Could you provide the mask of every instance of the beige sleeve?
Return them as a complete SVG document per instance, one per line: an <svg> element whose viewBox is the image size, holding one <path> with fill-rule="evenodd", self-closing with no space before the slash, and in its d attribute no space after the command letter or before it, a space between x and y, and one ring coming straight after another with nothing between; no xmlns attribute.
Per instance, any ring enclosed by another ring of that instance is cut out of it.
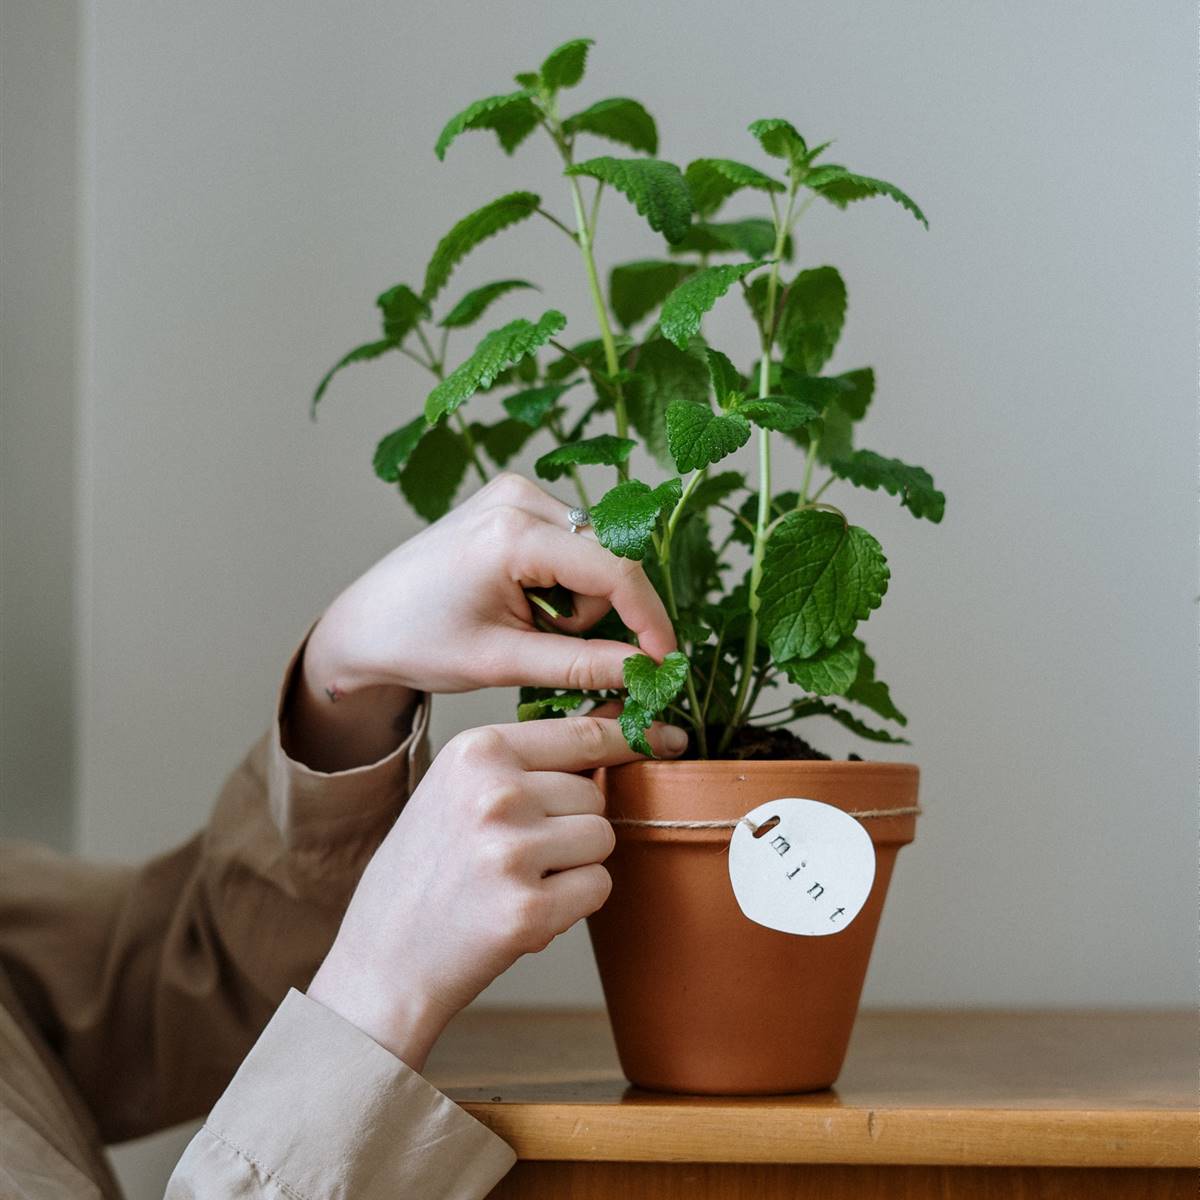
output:
<svg viewBox="0 0 1200 1200"><path fill-rule="evenodd" d="M295 990L288 995L203 1126L187 1148L168 1184L167 1200L211 1200L231 1197L315 1200L343 1196L369 1200L481 1200L513 1165L516 1156L508 1145L359 1030Z"/></svg>
<svg viewBox="0 0 1200 1200"><path fill-rule="evenodd" d="M139 866L98 865L23 844L0 845L0 958L28 1014L82 1094L108 1142L134 1137L205 1113L220 1095L290 987L305 988L331 942L360 873L425 768L428 704L418 705L410 734L392 754L369 767L333 774L317 773L286 757L280 736L293 660L274 729L255 746L223 788L207 827L183 846Z"/></svg>

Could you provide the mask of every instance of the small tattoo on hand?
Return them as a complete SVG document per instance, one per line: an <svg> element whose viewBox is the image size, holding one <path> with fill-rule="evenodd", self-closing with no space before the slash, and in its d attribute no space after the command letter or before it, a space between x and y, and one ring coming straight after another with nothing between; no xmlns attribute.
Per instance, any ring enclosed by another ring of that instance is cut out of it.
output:
<svg viewBox="0 0 1200 1200"><path fill-rule="evenodd" d="M340 688L336 684L324 689L331 703L336 703L343 698L344 694Z"/></svg>

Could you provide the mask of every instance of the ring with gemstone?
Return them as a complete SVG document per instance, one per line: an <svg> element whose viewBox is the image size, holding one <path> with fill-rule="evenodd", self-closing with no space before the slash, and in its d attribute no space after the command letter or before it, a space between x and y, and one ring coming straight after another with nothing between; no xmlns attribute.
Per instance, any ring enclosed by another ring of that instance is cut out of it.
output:
<svg viewBox="0 0 1200 1200"><path fill-rule="evenodd" d="M587 509L580 507L572 507L567 514L567 519L570 524L572 533L577 533L579 529L587 527L591 524L591 520L590 515Z"/></svg>

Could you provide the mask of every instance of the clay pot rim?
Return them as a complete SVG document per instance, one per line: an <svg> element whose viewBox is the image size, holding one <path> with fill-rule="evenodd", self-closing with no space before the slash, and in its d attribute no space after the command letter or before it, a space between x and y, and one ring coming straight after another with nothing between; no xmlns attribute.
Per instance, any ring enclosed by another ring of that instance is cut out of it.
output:
<svg viewBox="0 0 1200 1200"><path fill-rule="evenodd" d="M845 771L856 774L862 774L867 771L900 775L919 773L920 767L914 763L867 760L857 761L843 760L779 759L757 760L725 759L690 759L685 761L669 760L641 760L605 768L606 772L632 773L637 772L659 773L664 772L682 772L701 773L723 768L745 771L763 771L773 769L784 769L789 771L808 770L824 774Z"/></svg>
<svg viewBox="0 0 1200 1200"><path fill-rule="evenodd" d="M607 796L606 812L609 817L662 820L725 820L731 816L727 804L696 803L695 792L720 795L725 786L758 780L796 788L788 794L807 794L806 779L819 797L848 811L853 808L885 809L906 807L914 803L920 777L920 767L911 763L834 760L724 760L644 760L601 769L595 774ZM729 842L730 828L696 829L620 825L616 830L619 840L664 843ZM916 813L908 812L865 821L876 845L905 845L915 837ZM820 795L822 780L852 791L883 788L886 794L867 800L833 800ZM609 795L604 778L620 781L621 800Z"/></svg>

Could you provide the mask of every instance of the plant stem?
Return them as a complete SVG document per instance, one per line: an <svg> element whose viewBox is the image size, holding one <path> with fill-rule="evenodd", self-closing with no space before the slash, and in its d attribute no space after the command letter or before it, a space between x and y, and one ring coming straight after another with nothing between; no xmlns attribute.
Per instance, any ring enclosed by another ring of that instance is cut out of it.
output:
<svg viewBox="0 0 1200 1200"><path fill-rule="evenodd" d="M718 634L714 648L712 663L707 682L704 699L701 708L701 722L706 724L707 712L710 704L719 665L721 649L725 633L725 628L723 625Z"/></svg>
<svg viewBox="0 0 1200 1200"><path fill-rule="evenodd" d="M489 477L479 457L474 439L467 423L460 410L455 409L454 417L467 448L471 460L482 482L487 484Z"/></svg>
<svg viewBox="0 0 1200 1200"><path fill-rule="evenodd" d="M442 372L443 364L435 353L419 322L415 327L415 331L420 341L428 356L430 368L440 379Z"/></svg>
<svg viewBox="0 0 1200 1200"><path fill-rule="evenodd" d="M811 483L812 475L821 438L819 433L814 433L810 438L803 479L800 492L801 505L809 503L809 487Z"/></svg>
<svg viewBox="0 0 1200 1200"><path fill-rule="evenodd" d="M628 421L622 389L616 378L620 368L614 337L600 284L593 251L593 230L589 227L584 211L582 195L577 179L572 176L570 180L578 228L578 240L587 275L589 288L600 331L607 371L614 384L615 419L617 436L624 438L628 436ZM626 463L620 463L617 468L619 477L623 481L629 477Z"/></svg>
<svg viewBox="0 0 1200 1200"><path fill-rule="evenodd" d="M584 509L590 509L591 503L579 472L575 465L571 463L568 467L568 472L573 482L582 505ZM548 421L548 427L560 446L565 444L568 440L557 420Z"/></svg>
<svg viewBox="0 0 1200 1200"><path fill-rule="evenodd" d="M577 229L574 239L578 243L586 271L590 293L598 323L605 356L606 368L612 382L617 436L628 437L628 419L622 388L616 378L620 368L612 327L600 283L593 251L595 225L602 186L599 182L592 209L592 221L588 220L577 176L568 176ZM573 166L573 147L563 135L555 107L551 101L544 123L566 166ZM618 477L622 482L628 479L628 465L620 462L617 466Z"/></svg>
<svg viewBox="0 0 1200 1200"><path fill-rule="evenodd" d="M656 546L662 571L666 605L673 624L678 624L679 617L670 562L671 544L676 526L690 496L706 473L705 468L694 472L686 484L678 501L667 520L663 534ZM690 720L696 733L699 757L708 758L707 737L703 717L703 711L699 702L692 671L689 669L685 682L691 716Z"/></svg>
<svg viewBox="0 0 1200 1200"><path fill-rule="evenodd" d="M578 244L577 234L567 225L545 209L539 207L535 211L561 230L563 231L572 242Z"/></svg>
<svg viewBox="0 0 1200 1200"><path fill-rule="evenodd" d="M691 669L689 668L685 683L690 712L689 719L696 734L699 758L708 758L706 731ZM673 624L678 623L678 611L671 574L669 553L670 549L668 536L662 543L660 554L660 562L662 569L666 606Z"/></svg>
<svg viewBox="0 0 1200 1200"><path fill-rule="evenodd" d="M816 502L835 481L837 477L831 475L817 490L813 495L810 502Z"/></svg>
<svg viewBox="0 0 1200 1200"><path fill-rule="evenodd" d="M760 605L758 590L761 581L771 504L771 478L770 431L760 427L758 432L759 446L759 493L748 602L750 611L742 665L730 721L721 740L719 751L724 751L742 721L755 666L758 641L758 612ZM790 232L797 185L793 180L789 187L786 213L781 221L772 195L776 237L769 277L766 302L761 329L762 343L759 378L759 397L766 397L770 391L770 372L774 334L780 265L786 240Z"/></svg>

